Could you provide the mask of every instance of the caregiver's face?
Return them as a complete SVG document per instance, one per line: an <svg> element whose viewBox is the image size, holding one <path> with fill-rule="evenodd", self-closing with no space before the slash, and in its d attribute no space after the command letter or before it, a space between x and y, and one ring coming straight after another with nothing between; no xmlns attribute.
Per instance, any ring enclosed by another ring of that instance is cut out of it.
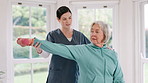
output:
<svg viewBox="0 0 148 83"><path fill-rule="evenodd" d="M61 24L62 28L70 28L72 23L72 14L69 12L67 12L63 14L59 20L58 18L59 23Z"/></svg>
<svg viewBox="0 0 148 83"><path fill-rule="evenodd" d="M101 29L98 24L94 24L91 29L90 35L90 39L93 44L100 44L105 42L103 42L104 38L104 34L102 30Z"/></svg>

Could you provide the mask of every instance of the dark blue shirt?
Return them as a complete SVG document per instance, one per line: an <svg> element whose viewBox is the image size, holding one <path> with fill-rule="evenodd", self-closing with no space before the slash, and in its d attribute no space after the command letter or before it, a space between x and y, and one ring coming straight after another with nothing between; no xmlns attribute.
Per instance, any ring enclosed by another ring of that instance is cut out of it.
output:
<svg viewBox="0 0 148 83"><path fill-rule="evenodd" d="M52 56L50 64L48 77L46 83L78 83L79 68L78 67L77 63L75 61L67 59L57 55L53 55L55 56ZM82 34L82 33L75 30L73 30L72 40L70 41L67 39L60 29L56 29L56 30L49 32L47 36L46 40L51 42L56 43L68 45L76 45L87 44L91 42Z"/></svg>

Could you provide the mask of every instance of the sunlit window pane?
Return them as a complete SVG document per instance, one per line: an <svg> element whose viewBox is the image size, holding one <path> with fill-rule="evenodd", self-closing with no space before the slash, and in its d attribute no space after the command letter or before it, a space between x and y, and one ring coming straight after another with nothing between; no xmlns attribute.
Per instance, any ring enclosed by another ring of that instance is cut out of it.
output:
<svg viewBox="0 0 148 83"><path fill-rule="evenodd" d="M146 47L146 58L148 58L148 22L147 24L148 20L148 4L145 4L144 7L144 15L145 27L145 37L146 41L145 39L146 45L145 44Z"/></svg>
<svg viewBox="0 0 148 83"><path fill-rule="evenodd" d="M31 64L17 64L15 65L14 66L14 83L31 83Z"/></svg>
<svg viewBox="0 0 148 83"><path fill-rule="evenodd" d="M94 13L95 9L78 9L78 18L79 30L83 33L88 37L89 40L90 36L90 27L92 22L94 22L95 18L95 14L94 16L95 12Z"/></svg>
<svg viewBox="0 0 148 83"><path fill-rule="evenodd" d="M20 37L29 37L29 7L25 6L21 6L13 5L12 8L13 14L12 12L13 20L13 55L15 59L25 58L29 58L29 47L25 47L23 48L19 46L16 42L17 38Z"/></svg>
<svg viewBox="0 0 148 83"><path fill-rule="evenodd" d="M97 20L102 21L103 21L107 23L111 26L113 25L113 9L111 8L106 8L102 9L96 9L96 20L99 21Z"/></svg>
<svg viewBox="0 0 148 83"><path fill-rule="evenodd" d="M147 24L148 20L148 4L145 4L144 7L144 22L145 26L144 24L145 28L145 55L146 53L145 58L148 58L148 22ZM145 63L144 66L144 83L148 83L148 63Z"/></svg>
<svg viewBox="0 0 148 83"><path fill-rule="evenodd" d="M21 26L29 26L29 7L28 6L14 5L12 6L13 10L12 9L13 13L13 25L16 26L16 25Z"/></svg>
<svg viewBox="0 0 148 83"><path fill-rule="evenodd" d="M31 19L32 31L32 35L33 37L36 36L40 39L45 39L47 26L46 25L46 8L38 7L32 7L31 10Z"/></svg>
<svg viewBox="0 0 148 83"><path fill-rule="evenodd" d="M145 63L144 66L144 83L148 83L148 63Z"/></svg>
<svg viewBox="0 0 148 83"><path fill-rule="evenodd" d="M31 26L32 24L31 29L32 31L31 36L33 37L37 37L37 38L45 40L46 34L46 28L47 30L46 21L46 8L38 7L32 7L31 10ZM31 57L35 58L39 58L40 57L37 53L35 49L33 47L32 51L32 55L34 55Z"/></svg>
<svg viewBox="0 0 148 83"><path fill-rule="evenodd" d="M33 73L34 71L33 78L33 82L36 83L46 83L48 71L48 63L37 63L33 64Z"/></svg>

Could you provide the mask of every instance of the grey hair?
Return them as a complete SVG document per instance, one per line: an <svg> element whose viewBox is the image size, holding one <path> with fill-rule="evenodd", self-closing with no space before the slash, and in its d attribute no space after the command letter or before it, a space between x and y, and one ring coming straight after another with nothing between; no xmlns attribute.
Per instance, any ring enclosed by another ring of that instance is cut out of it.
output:
<svg viewBox="0 0 148 83"><path fill-rule="evenodd" d="M102 21L96 21L92 23L91 27L93 27L93 25L97 24L99 27L99 29L100 27L103 32L105 37L103 41L105 43L107 43L111 36L111 33L110 26Z"/></svg>

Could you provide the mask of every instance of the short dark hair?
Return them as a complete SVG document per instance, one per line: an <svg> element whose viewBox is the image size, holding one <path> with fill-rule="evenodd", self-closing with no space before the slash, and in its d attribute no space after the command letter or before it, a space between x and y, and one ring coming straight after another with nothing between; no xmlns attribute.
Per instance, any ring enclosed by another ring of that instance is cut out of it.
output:
<svg viewBox="0 0 148 83"><path fill-rule="evenodd" d="M69 8L65 6L62 6L58 8L56 12L56 15L59 20L63 14L69 12L72 14L70 9Z"/></svg>

